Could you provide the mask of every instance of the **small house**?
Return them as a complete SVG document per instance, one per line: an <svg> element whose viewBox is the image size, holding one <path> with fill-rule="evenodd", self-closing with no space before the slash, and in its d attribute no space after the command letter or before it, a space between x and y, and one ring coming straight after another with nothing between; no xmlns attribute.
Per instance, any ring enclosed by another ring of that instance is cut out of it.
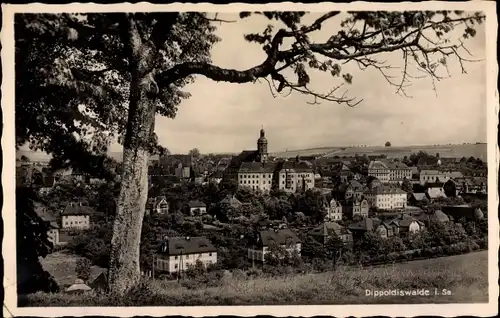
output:
<svg viewBox="0 0 500 318"><path fill-rule="evenodd" d="M377 218L366 218L356 223L354 223L348 226L349 232L350 230L353 236L353 239L359 239L363 237L366 232L372 232L383 238L387 238L393 236L393 231L391 226Z"/></svg>
<svg viewBox="0 0 500 318"><path fill-rule="evenodd" d="M184 271L191 266L195 266L199 260L205 266L217 263L217 250L209 240L205 237L174 237L170 238L166 238L165 242L162 243L156 255L156 269L160 271L165 271L171 273Z"/></svg>
<svg viewBox="0 0 500 318"><path fill-rule="evenodd" d="M195 201L191 201L188 203L189 213L192 216L200 216L206 214L206 205L204 202L197 200L193 200Z"/></svg>
<svg viewBox="0 0 500 318"><path fill-rule="evenodd" d="M61 223L63 229L77 229L81 230L90 228L90 216L95 212L92 208L80 202L79 203L71 202L65 208L61 215Z"/></svg>
<svg viewBox="0 0 500 318"><path fill-rule="evenodd" d="M331 237L336 236L346 244L352 242L352 233L346 228L342 226L335 222L325 222L314 229L308 233L318 241L323 244L326 244Z"/></svg>
<svg viewBox="0 0 500 318"><path fill-rule="evenodd" d="M301 241L295 233L286 227L285 229L279 229L259 231L251 244L248 249L248 258L255 261L264 262L265 256L269 251L269 247L273 244L280 246L290 253L296 251L300 256L301 248Z"/></svg>
<svg viewBox="0 0 500 318"><path fill-rule="evenodd" d="M392 227L394 234L402 234L413 233L418 232L423 230L425 226L423 222L414 217L409 215L402 214L394 219L387 223Z"/></svg>

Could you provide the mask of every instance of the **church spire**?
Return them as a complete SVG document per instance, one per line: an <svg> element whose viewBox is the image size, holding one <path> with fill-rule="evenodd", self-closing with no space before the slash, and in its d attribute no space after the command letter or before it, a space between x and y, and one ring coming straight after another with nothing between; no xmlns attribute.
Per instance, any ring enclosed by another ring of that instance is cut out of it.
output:
<svg viewBox="0 0 500 318"><path fill-rule="evenodd" d="M261 162L265 162L267 159L268 154L267 153L267 149L268 143L266 138L265 137L265 132L262 124L262 127L260 131L260 137L257 142L258 151L259 157Z"/></svg>

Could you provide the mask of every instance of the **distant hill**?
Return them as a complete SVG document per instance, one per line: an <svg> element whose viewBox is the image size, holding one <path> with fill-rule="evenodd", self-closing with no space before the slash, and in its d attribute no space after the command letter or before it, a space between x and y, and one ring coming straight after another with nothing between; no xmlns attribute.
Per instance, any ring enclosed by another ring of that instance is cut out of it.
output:
<svg viewBox="0 0 500 318"><path fill-rule="evenodd" d="M327 157L334 156L354 156L355 154L362 155L377 155L384 154L391 158L400 158L408 156L421 150L433 155L439 153L441 157L453 157L460 158L473 156L487 162L487 143L477 143L475 144L449 145L440 145L436 146L430 145L415 146L369 147L322 147L306 149L301 149L271 153L272 156L289 158L298 156L326 155ZM16 159L24 155L34 161L47 161L51 158L46 154L41 152L37 152L22 150L16 151ZM109 155L116 160L122 162L122 152L110 152ZM152 158L158 158L157 155Z"/></svg>
<svg viewBox="0 0 500 318"><path fill-rule="evenodd" d="M487 143L477 143L475 144L451 145L441 145L435 146L431 145L413 146L404 146L400 147L396 146L388 147L354 147L350 148L338 147L327 147L289 151L273 153L272 156L285 157L289 158L298 156L325 155L326 157L341 156L354 156L355 154L362 155L377 155L384 154L391 158L401 158L405 156L409 156L413 153L424 151L432 155L438 153L442 157L452 157L457 158L473 156L487 162Z"/></svg>

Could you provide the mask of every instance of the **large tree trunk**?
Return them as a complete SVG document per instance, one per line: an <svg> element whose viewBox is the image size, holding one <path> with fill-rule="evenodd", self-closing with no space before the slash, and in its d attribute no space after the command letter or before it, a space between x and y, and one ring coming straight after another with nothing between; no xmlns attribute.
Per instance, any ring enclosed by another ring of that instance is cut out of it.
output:
<svg viewBox="0 0 500 318"><path fill-rule="evenodd" d="M156 86L152 74L141 75L135 75L131 83L130 92L130 100L128 124L125 138L123 160L124 170L122 176L122 181L116 216L114 224L111 248L109 275L109 287L111 292L122 295L137 283L140 278L140 240L143 220L147 198L148 185L147 174L150 140L154 125L155 110L154 92L151 92L151 88Z"/></svg>

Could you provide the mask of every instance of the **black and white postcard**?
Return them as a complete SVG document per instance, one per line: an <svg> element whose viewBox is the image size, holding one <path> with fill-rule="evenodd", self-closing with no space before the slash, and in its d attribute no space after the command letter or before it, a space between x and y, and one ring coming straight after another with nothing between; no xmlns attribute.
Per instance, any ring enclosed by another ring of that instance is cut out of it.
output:
<svg viewBox="0 0 500 318"><path fill-rule="evenodd" d="M498 304L498 166L497 20L494 1L433 2L284 4L124 4L2 5L2 64L3 240L5 316L71 316L104 315L124 317L178 315L194 316L237 315L309 316L322 315L343 316L496 315Z"/></svg>

